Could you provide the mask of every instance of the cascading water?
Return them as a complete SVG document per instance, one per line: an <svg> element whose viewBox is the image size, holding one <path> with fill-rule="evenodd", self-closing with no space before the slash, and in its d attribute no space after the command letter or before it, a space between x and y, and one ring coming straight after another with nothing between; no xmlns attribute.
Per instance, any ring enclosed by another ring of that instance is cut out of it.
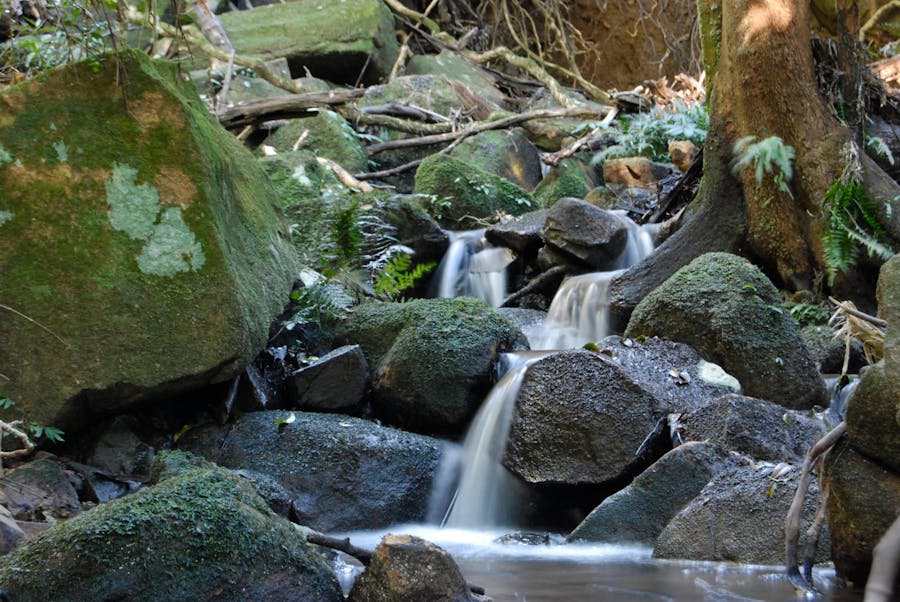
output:
<svg viewBox="0 0 900 602"><path fill-rule="evenodd" d="M502 248L487 247L484 239L484 230L450 233L451 239L450 244L437 270L436 279L438 284L437 297L446 298L461 296L470 296L482 299L493 307L499 307L507 293L507 281L505 268L511 260L509 250Z"/></svg>

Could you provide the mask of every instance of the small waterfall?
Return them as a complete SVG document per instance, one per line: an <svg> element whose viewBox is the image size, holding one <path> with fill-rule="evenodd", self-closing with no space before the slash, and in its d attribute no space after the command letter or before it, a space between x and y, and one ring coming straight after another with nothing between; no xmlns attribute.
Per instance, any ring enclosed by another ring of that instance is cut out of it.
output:
<svg viewBox="0 0 900 602"><path fill-rule="evenodd" d="M576 347L601 339L609 334L608 290L613 279L652 253L653 249L653 235L657 225L639 226L626 217L622 217L628 223L628 242L617 260L613 271L591 273L568 278L560 287L551 304L547 318L540 332L536 334L531 342L534 349L564 349Z"/></svg>
<svg viewBox="0 0 900 602"><path fill-rule="evenodd" d="M504 495L515 489L515 479L500 463L502 454L505 448L511 419L516 399L528 367L547 353L522 352L501 355L506 372L487 397L473 420L464 441L461 454L446 457L445 462L459 462L460 473L456 492L444 517L443 525L460 528L503 525L510 517L503 512L510 507ZM442 466L443 479L447 479L457 470L448 470ZM445 480L442 488L447 491L447 485ZM441 484L434 489L440 492Z"/></svg>
<svg viewBox="0 0 900 602"><path fill-rule="evenodd" d="M452 233L450 244L437 270L436 279L438 284L437 297L448 298L459 296L470 296L482 299L493 307L499 307L507 293L507 281L505 268L511 261L510 251L503 248L487 247L484 238L484 229Z"/></svg>

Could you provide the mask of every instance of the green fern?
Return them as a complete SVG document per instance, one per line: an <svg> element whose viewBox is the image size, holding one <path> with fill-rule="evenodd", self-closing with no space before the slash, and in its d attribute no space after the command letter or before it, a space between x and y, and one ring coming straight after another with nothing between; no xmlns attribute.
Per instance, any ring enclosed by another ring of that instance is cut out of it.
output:
<svg viewBox="0 0 900 602"><path fill-rule="evenodd" d="M324 324L333 322L342 316L354 304L354 300L340 284L334 283L325 283L294 289L291 293L290 297L294 305L294 313L290 320L286 320L286 326L293 328L296 324L313 323Z"/></svg>
<svg viewBox="0 0 900 602"><path fill-rule="evenodd" d="M895 159L891 150L883 138L877 136L873 136L866 134L866 145L871 148L878 155L886 159L892 167L895 163Z"/></svg>
<svg viewBox="0 0 900 602"><path fill-rule="evenodd" d="M773 136L757 141L756 136L747 136L740 139L734 144L733 151L735 158L732 168L732 172L737 175L744 169L752 165L754 170L754 176L757 183L761 185L766 174L771 174L777 188L792 198L794 197L787 183L793 178L793 161L796 153L792 146L786 145L780 137Z"/></svg>
<svg viewBox="0 0 900 602"><path fill-rule="evenodd" d="M607 159L619 157L643 156L656 161L669 161L668 143L673 140L690 140L700 147L704 144L707 134L709 120L706 107L699 105L676 105L669 109L656 108L648 112L622 118L617 128L612 131L614 144L596 153L592 159L592 164L597 165ZM596 127L596 123L589 123L585 126Z"/></svg>
<svg viewBox="0 0 900 602"><path fill-rule="evenodd" d="M412 288L418 280L432 271L437 266L436 262L419 263L412 267L412 255L408 253L399 253L390 258L376 277L374 287L377 296L387 300L395 300L404 291Z"/></svg>
<svg viewBox="0 0 900 602"><path fill-rule="evenodd" d="M895 253L888 242L886 233L876 218L874 206L864 195L861 185L854 180L844 184L838 177L828 189L822 203L822 209L826 216L826 230L823 237L828 283L832 285L838 272L845 272L855 264L859 256L860 249L865 249L870 256L875 255L888 260Z"/></svg>

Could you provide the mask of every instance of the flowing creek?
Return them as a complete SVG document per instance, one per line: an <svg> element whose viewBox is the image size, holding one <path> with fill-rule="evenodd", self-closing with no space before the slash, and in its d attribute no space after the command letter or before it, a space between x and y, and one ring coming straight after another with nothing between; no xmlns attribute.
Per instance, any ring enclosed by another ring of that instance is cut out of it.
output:
<svg viewBox="0 0 900 602"><path fill-rule="evenodd" d="M653 560L650 548L621 545L565 543L563 535L551 535L546 546L496 542L497 538L527 527L518 522L516 508L523 486L500 463L517 394L529 366L556 350L577 347L610 334L607 322L607 290L612 279L653 252L653 230L631 224L628 244L611 271L569 277L559 288L543 324L526 333L534 351L502 354L499 362L497 382L478 411L461 446L449 445L436 479L427 525L397 525L388 532L413 534L438 544L452 554L469 582L484 587L487 595L497 602L626 601L647 600L670 601L761 601L800 598L785 577L783 568L716 562ZM436 275L438 297L473 295L498 308L507 293L505 269L510 260L505 251L485 245L482 230L456 233ZM817 600L847 601L860 599L858 595L836 586L833 569L816 568L815 581L822 594ZM373 549L387 531L364 531L345 534L357 545ZM339 560L336 568L346 591L363 568Z"/></svg>

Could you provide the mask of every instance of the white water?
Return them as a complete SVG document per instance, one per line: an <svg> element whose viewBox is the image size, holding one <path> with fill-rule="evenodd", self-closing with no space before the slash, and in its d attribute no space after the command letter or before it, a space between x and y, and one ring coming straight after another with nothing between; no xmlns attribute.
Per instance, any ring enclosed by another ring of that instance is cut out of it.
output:
<svg viewBox="0 0 900 602"><path fill-rule="evenodd" d="M460 296L470 296L482 299L493 307L499 307L507 293L507 284L506 267L511 261L509 249L488 247L484 239L484 229L462 232L450 233L451 239L450 244L437 270L436 279L438 286L437 297L448 298Z"/></svg>

